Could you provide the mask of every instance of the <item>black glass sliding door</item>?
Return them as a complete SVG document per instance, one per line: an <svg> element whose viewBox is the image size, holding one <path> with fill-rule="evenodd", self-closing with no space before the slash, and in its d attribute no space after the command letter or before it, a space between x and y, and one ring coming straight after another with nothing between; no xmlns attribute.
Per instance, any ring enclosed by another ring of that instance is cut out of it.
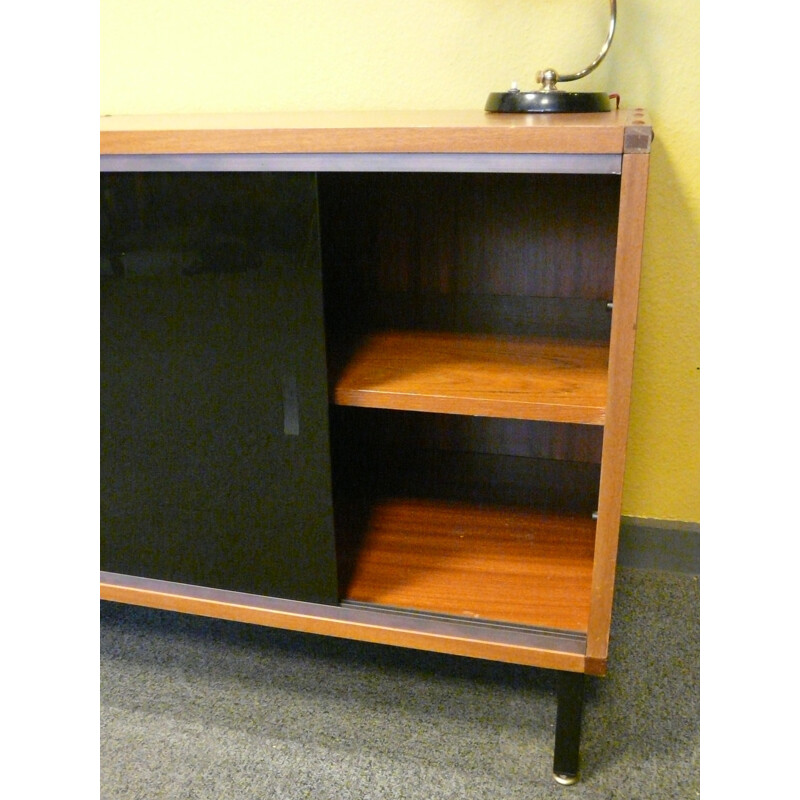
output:
<svg viewBox="0 0 800 800"><path fill-rule="evenodd" d="M325 353L316 189L314 175L279 173L102 173L101 184L101 568L106 571L301 600L336 602L337 596L330 479Z"/></svg>

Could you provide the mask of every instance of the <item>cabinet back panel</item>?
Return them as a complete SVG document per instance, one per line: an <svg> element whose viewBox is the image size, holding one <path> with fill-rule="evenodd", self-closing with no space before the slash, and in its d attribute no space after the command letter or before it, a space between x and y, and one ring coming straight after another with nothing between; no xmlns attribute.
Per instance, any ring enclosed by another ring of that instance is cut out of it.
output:
<svg viewBox="0 0 800 800"><path fill-rule="evenodd" d="M583 462L600 464L603 432L601 427L596 426L456 415L373 409L357 409L336 406L331 408L331 424L347 430L346 436L357 448L376 441L381 447L416 450L421 447L452 452L473 452L522 457Z"/></svg>
<svg viewBox="0 0 800 800"><path fill-rule="evenodd" d="M595 426L569 425L422 413L344 408L331 409L332 449L335 494L348 495L356 486L368 496L409 496L527 506L541 510L589 513L596 511L602 429Z"/></svg>
<svg viewBox="0 0 800 800"><path fill-rule="evenodd" d="M612 297L620 178L612 175L470 174L325 174L319 175L320 207L329 320L334 328L421 327L519 334L551 334L604 340L608 336L609 320L605 305ZM335 314L344 306L347 314Z"/></svg>

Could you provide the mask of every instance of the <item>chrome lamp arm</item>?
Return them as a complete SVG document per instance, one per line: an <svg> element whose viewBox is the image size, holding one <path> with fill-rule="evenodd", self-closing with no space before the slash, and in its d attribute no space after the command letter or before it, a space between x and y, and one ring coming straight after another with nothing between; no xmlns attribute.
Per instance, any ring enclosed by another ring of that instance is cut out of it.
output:
<svg viewBox="0 0 800 800"><path fill-rule="evenodd" d="M591 73L604 59L609 49L613 39L616 27L616 0L610 0L610 23L607 37L599 53L592 63L578 72L566 75L562 75L552 68L539 71L536 78L542 87L541 91L554 91L557 82L566 82L580 79Z"/></svg>

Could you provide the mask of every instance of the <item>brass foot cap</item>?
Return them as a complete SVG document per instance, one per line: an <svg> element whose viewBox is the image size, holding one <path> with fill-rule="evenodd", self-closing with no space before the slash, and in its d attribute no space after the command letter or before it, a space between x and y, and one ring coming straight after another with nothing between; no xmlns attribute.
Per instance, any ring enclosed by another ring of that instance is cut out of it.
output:
<svg viewBox="0 0 800 800"><path fill-rule="evenodd" d="M568 786L569 785L573 785L577 783L579 779L577 775L569 775L554 773L553 776L556 782L562 785Z"/></svg>

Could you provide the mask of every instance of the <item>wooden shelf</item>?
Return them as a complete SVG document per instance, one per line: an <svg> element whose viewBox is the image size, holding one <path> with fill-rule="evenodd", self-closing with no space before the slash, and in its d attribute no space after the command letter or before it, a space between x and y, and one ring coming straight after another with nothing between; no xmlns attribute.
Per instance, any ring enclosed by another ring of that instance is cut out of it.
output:
<svg viewBox="0 0 800 800"><path fill-rule="evenodd" d="M385 332L370 335L363 340L336 377L333 392L334 403L341 405L599 425L604 425L607 387L608 346L597 342L522 338L423 332Z"/></svg>
<svg viewBox="0 0 800 800"><path fill-rule="evenodd" d="M404 498L376 501L364 514L340 505L337 522L340 551L340 580L344 599L396 608L583 633L588 629L595 528L590 515L544 514L525 509L500 508Z"/></svg>

